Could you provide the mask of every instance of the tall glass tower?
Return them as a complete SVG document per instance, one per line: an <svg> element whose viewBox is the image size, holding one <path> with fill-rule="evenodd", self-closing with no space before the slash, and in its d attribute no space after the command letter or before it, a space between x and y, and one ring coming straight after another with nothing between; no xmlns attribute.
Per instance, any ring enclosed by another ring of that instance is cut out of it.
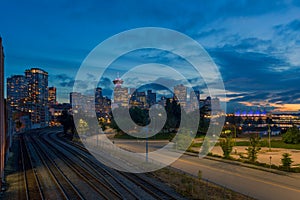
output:
<svg viewBox="0 0 300 200"><path fill-rule="evenodd" d="M37 68L32 68L25 71L25 75L28 85L28 95L27 106L28 110L31 114L32 128L42 128L48 126L49 122L48 100L48 73L45 71L41 69Z"/></svg>

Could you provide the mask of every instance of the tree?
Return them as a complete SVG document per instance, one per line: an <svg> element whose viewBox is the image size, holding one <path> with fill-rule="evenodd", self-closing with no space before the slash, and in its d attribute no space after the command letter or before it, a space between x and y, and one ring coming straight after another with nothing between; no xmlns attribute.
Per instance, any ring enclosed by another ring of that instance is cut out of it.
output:
<svg viewBox="0 0 300 200"><path fill-rule="evenodd" d="M220 139L220 145L223 151L223 154L224 158L230 158L230 154L232 151L234 143L232 137L230 136L225 136L225 137Z"/></svg>
<svg viewBox="0 0 300 200"><path fill-rule="evenodd" d="M130 115L133 121L137 124L141 126L144 126L148 124L149 118L148 110L139 108L140 107L133 106L135 107L131 107L129 110Z"/></svg>
<svg viewBox="0 0 300 200"><path fill-rule="evenodd" d="M210 112L206 106L202 106L204 107L201 107L199 111L200 113L200 118L198 128L198 132L200 132L200 133L205 135L207 133L210 122L210 119L205 117L205 115L209 115L210 113Z"/></svg>
<svg viewBox="0 0 300 200"><path fill-rule="evenodd" d="M180 104L178 104L174 99L171 103L170 99L167 99L165 108L167 115L167 119L164 128L165 130L166 128L167 132L171 132L171 130L173 131L179 127L181 118L181 109Z"/></svg>
<svg viewBox="0 0 300 200"><path fill-rule="evenodd" d="M285 143L294 144L300 143L300 132L297 126L292 126L294 127L289 128L286 133L282 136L282 139Z"/></svg>
<svg viewBox="0 0 300 200"><path fill-rule="evenodd" d="M71 137L71 139L72 139L76 131L74 122L73 117L73 116L69 114L67 110L64 110L62 113L61 117L59 119L60 122L63 126L65 136L66 135Z"/></svg>
<svg viewBox="0 0 300 200"><path fill-rule="evenodd" d="M281 162L284 169L288 171L290 170L291 165L293 162L290 156L292 155L288 153L283 153L282 156Z"/></svg>
<svg viewBox="0 0 300 200"><path fill-rule="evenodd" d="M254 162L257 160L257 155L260 150L261 150L260 145L260 137L256 136L251 136L250 139L250 146L247 148L246 149L248 153L248 157L249 161Z"/></svg>

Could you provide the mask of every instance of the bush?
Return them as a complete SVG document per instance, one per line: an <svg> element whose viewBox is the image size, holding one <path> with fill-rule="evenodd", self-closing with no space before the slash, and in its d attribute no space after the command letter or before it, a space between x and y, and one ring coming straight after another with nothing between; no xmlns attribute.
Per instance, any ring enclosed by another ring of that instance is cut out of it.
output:
<svg viewBox="0 0 300 200"><path fill-rule="evenodd" d="M260 145L260 139L259 137L251 136L250 139L250 146L247 148L246 149L248 153L248 158L250 162L255 162L257 159L257 155L260 150L261 150Z"/></svg>
<svg viewBox="0 0 300 200"><path fill-rule="evenodd" d="M282 153L282 158L281 160L283 168L287 171L289 171L291 167L291 165L293 162L290 156L292 155L288 153L284 153L283 155Z"/></svg>
<svg viewBox="0 0 300 200"><path fill-rule="evenodd" d="M234 144L231 136L223 138L220 139L220 145L223 151L223 154L224 158L230 158L230 153L232 152L233 146Z"/></svg>
<svg viewBox="0 0 300 200"><path fill-rule="evenodd" d="M296 144L300 143L300 132L297 126L292 126L294 127L289 128L285 134L283 134L282 139L285 143L292 144Z"/></svg>

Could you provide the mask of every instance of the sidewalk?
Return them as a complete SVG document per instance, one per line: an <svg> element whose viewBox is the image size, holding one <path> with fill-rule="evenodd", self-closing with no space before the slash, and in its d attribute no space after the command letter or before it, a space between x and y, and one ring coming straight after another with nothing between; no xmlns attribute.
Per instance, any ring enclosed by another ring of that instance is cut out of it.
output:
<svg viewBox="0 0 300 200"><path fill-rule="evenodd" d="M203 158L205 159L214 160L216 161L223 162L230 164L237 165L254 169L256 169L260 170L277 174L282 175L287 175L290 173L282 171L275 169L263 167L250 164L244 163L237 161L225 159L211 156L207 156ZM198 154L196 153L189 152L185 152L185 155L194 156L194 157L198 157Z"/></svg>

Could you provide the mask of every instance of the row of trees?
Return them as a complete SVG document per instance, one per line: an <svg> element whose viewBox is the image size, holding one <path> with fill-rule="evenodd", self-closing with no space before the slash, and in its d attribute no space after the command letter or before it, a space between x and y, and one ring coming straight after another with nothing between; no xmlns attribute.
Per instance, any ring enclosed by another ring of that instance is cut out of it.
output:
<svg viewBox="0 0 300 200"><path fill-rule="evenodd" d="M257 159L257 155L260 150L261 150L260 145L260 138L257 136L252 135L250 138L250 143L249 147L246 148L247 152L247 159L251 162L255 162ZM224 158L228 158L227 159L231 157L230 155L232 151L234 146L234 142L232 136L230 135L222 135L222 136L219 143L222 149Z"/></svg>
<svg viewBox="0 0 300 200"><path fill-rule="evenodd" d="M204 108L200 109L199 111L195 111L190 113L186 113L180 106L176 101L171 101L168 99L166 103L165 109L166 115L167 113L166 121L163 128L162 127L161 133L176 133L180 125L184 119L189 120L184 122L184 124L189 124L193 125L198 123L198 128L197 132L200 134L206 134L207 130L209 126L209 120L203 116L209 112L209 111ZM132 119L123 119L124 121L128 120L132 120L138 125L142 126L146 126L150 122L149 115L149 111L146 109L142 109L138 107L130 107L129 112ZM112 115L112 119L110 124L103 124L103 126L109 126L118 131L116 132L122 133L122 130L118 126ZM119 107L114 109L119 109L119 113L128 112L126 108ZM195 112L201 112L196 114L200 115L200 119L197 123L195 120Z"/></svg>
<svg viewBox="0 0 300 200"><path fill-rule="evenodd" d="M241 158L245 158L252 163L256 162L258 157L257 156L260 150L261 150L260 143L260 137L257 135L251 135L249 139L249 146L246 148L247 152L247 157L244 157L240 154ZM223 157L227 159L231 158L230 154L231 154L234 144L233 140L231 135L223 135L220 140L220 142L219 142L223 152ZM287 171L291 170L291 165L293 162L291 158L291 154L287 153L283 153L281 158L282 168ZM206 140L204 140L202 150L208 151L209 147L209 143L206 138ZM290 132L295 131L296 131L295 128L291 128ZM297 130L299 131L298 127ZM288 135L290 134L289 132Z"/></svg>

